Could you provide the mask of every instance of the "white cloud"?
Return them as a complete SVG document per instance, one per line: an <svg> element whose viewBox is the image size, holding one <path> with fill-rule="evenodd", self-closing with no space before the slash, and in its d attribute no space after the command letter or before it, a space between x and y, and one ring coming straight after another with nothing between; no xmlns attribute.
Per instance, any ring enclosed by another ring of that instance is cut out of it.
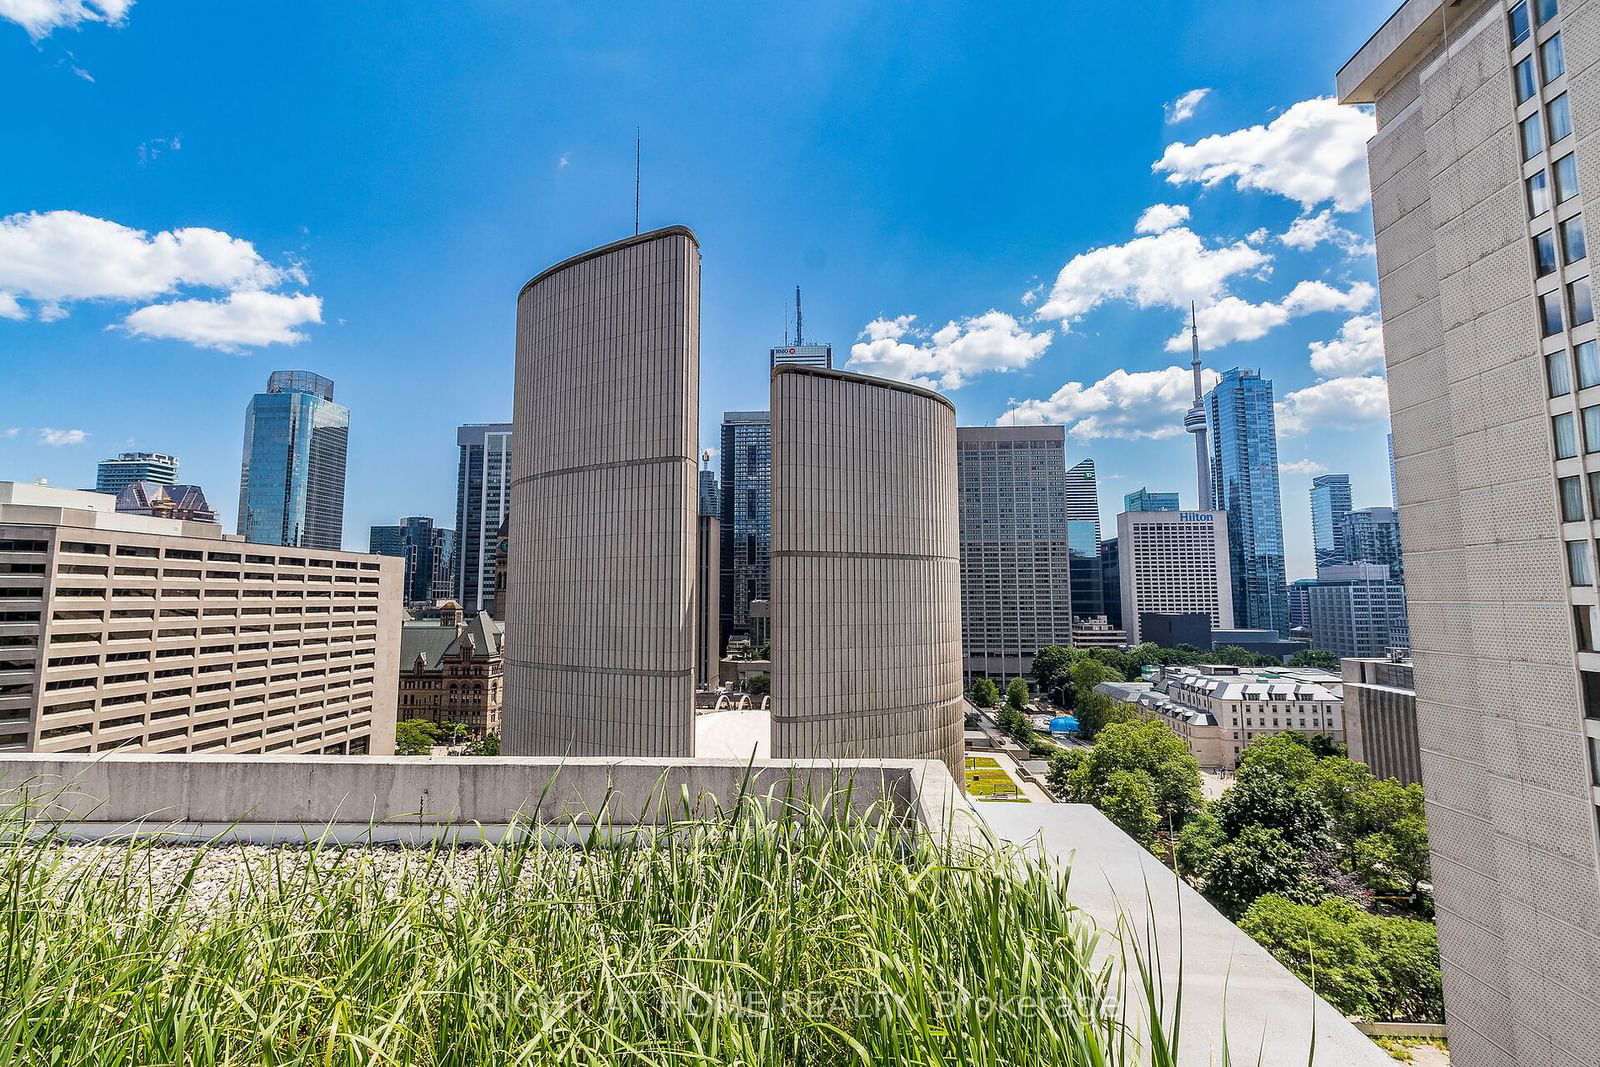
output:
<svg viewBox="0 0 1600 1067"><path fill-rule="evenodd" d="M1276 430L1281 437L1324 428L1344 428L1354 423L1371 421L1386 417L1388 410L1387 382L1380 376L1348 376L1330 379L1285 395L1276 405Z"/></svg>
<svg viewBox="0 0 1600 1067"><path fill-rule="evenodd" d="M24 319L29 313L20 300L34 301L38 321L49 322L65 317L70 303L89 301L145 302L193 287L227 292L223 300L188 299L137 309L123 321L136 334L187 339L203 346L230 349L245 345L292 343L304 338L292 326L321 321L321 299L306 293L286 294L267 291L288 284L305 284L305 274L297 264L280 267L266 261L250 242L210 228L184 228L152 234L73 211L16 214L0 219L0 316Z"/></svg>
<svg viewBox="0 0 1600 1067"><path fill-rule="evenodd" d="M74 28L83 22L120 23L135 0L0 0L0 18L18 23L36 42L58 28Z"/></svg>
<svg viewBox="0 0 1600 1067"><path fill-rule="evenodd" d="M88 435L83 429L58 429L46 427L40 430L39 443L48 446L68 446L82 444L86 439Z"/></svg>
<svg viewBox="0 0 1600 1067"><path fill-rule="evenodd" d="M1233 342L1255 340L1293 318L1313 313L1337 310L1356 312L1368 307L1377 294L1375 288L1366 282L1353 283L1348 290L1341 291L1320 281L1300 281L1280 302L1253 303L1230 295L1199 309L1196 316L1202 350L1211 350ZM1186 352L1190 346L1189 331L1185 329L1167 340L1165 347L1168 352Z"/></svg>
<svg viewBox="0 0 1600 1067"><path fill-rule="evenodd" d="M1384 353L1381 323L1375 314L1352 316L1342 325L1339 336L1336 340L1311 342L1309 346L1311 367L1318 374L1324 376L1338 376L1360 374L1384 367Z"/></svg>
<svg viewBox="0 0 1600 1067"><path fill-rule="evenodd" d="M1076 439L1113 438L1165 438L1183 434L1182 415L1193 404L1193 381L1191 368L1173 366L1161 370L1134 372L1118 369L1090 385L1075 381L1065 383L1048 398L1013 401L1011 408L997 420L1001 425L1063 424ZM1214 371L1203 371L1204 387L1208 389L1220 378Z"/></svg>
<svg viewBox="0 0 1600 1067"><path fill-rule="evenodd" d="M958 322L952 321L931 334L916 327L914 314L871 321L852 347L848 370L898 379L931 388L959 389L980 373L1018 370L1032 363L1052 343L1053 331L1033 333L1023 328L1012 315L994 310Z"/></svg>
<svg viewBox="0 0 1600 1067"><path fill-rule="evenodd" d="M1142 234L1159 234L1187 221L1190 216L1190 209L1185 205L1173 205L1158 203L1147 208L1140 216L1135 225L1136 232Z"/></svg>
<svg viewBox="0 0 1600 1067"><path fill-rule="evenodd" d="M1297 218L1279 238L1285 246L1308 252L1323 243L1331 243L1339 247L1351 258L1374 255L1375 249L1373 244L1352 231L1334 223L1332 209L1327 209L1315 215L1303 215Z"/></svg>
<svg viewBox="0 0 1600 1067"><path fill-rule="evenodd" d="M279 269L267 263L249 242L209 228L187 228L151 234L69 210L40 213L20 213L0 219L0 291L52 303L98 299L144 300L169 292L184 284L229 289L243 285L270 286L288 280L304 280L297 268Z"/></svg>
<svg viewBox="0 0 1600 1067"><path fill-rule="evenodd" d="M1302 459L1288 462L1280 463L1278 469L1281 474L1305 476L1309 477L1327 473L1329 468L1322 464L1310 459Z"/></svg>
<svg viewBox="0 0 1600 1067"><path fill-rule="evenodd" d="M20 427L11 427L0 432L0 437L8 439L14 439L20 434Z"/></svg>
<svg viewBox="0 0 1600 1067"><path fill-rule="evenodd" d="M1185 121L1193 116L1198 106L1211 92L1211 88L1197 88L1183 93L1165 106L1166 120L1170 125Z"/></svg>
<svg viewBox="0 0 1600 1067"><path fill-rule="evenodd" d="M1331 96L1298 102L1269 123L1201 139L1193 144L1172 143L1152 168L1172 183L1197 182L1209 187L1232 178L1240 188L1273 192L1299 202L1306 211L1329 200L1337 211L1355 211L1369 200L1365 145L1376 129L1372 115L1353 107L1340 106Z"/></svg>
<svg viewBox="0 0 1600 1067"><path fill-rule="evenodd" d="M1329 208L1315 215L1304 215L1297 217L1286 232L1280 236L1280 240L1287 246L1303 250L1309 250L1324 242L1336 240L1339 235L1347 232L1332 221L1332 212Z"/></svg>
<svg viewBox="0 0 1600 1067"><path fill-rule="evenodd" d="M131 333L145 338L183 340L200 347L236 352L240 347L274 344L295 344L305 340L305 334L294 327L322 322L322 298L304 293L284 294L251 289L235 291L220 301L189 299L139 308L124 319L123 326Z"/></svg>
<svg viewBox="0 0 1600 1067"><path fill-rule="evenodd" d="M558 169L566 169L570 164L570 157L566 154L562 154L559 158L557 163Z"/></svg>
<svg viewBox="0 0 1600 1067"><path fill-rule="evenodd" d="M1155 235L1138 237L1122 245L1104 246L1076 256L1062 268L1038 313L1039 317L1069 321L1077 319L1108 299L1126 299L1141 307L1163 306L1186 309L1191 301L1211 305L1223 294L1226 281L1234 275L1259 270L1270 262L1270 256L1242 242L1210 249L1189 228L1177 227Z"/></svg>

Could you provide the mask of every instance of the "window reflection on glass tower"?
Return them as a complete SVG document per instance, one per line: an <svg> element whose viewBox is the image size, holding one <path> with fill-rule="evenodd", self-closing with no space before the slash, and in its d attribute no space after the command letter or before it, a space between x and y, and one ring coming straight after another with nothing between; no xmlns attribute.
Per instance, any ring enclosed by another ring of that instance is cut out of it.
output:
<svg viewBox="0 0 1600 1067"><path fill-rule="evenodd" d="M1347 552L1345 541L1345 518L1350 514L1352 502L1350 480L1348 474L1327 474L1314 477L1310 494L1311 504L1315 565L1319 569L1351 562L1353 558Z"/></svg>
<svg viewBox="0 0 1600 1067"><path fill-rule="evenodd" d="M334 381L307 371L274 371L269 377L266 392L255 395L247 407L237 532L252 543L327 549L341 548L349 417L348 408L333 402Z"/></svg>
<svg viewBox="0 0 1600 1067"><path fill-rule="evenodd" d="M1093 618L1105 614L1100 557L1100 534L1098 488L1093 459L1085 459L1067 470L1067 529L1072 613L1075 618Z"/></svg>
<svg viewBox="0 0 1600 1067"><path fill-rule="evenodd" d="M765 411L725 412L721 430L720 454L721 466L721 631L724 648L731 636L749 634L751 601L770 599L771 503L771 471L772 457L770 413Z"/></svg>
<svg viewBox="0 0 1600 1067"><path fill-rule="evenodd" d="M457 541L456 561L458 597L467 613L492 610L496 591L495 553L500 528L508 513L511 487L512 424L466 424L458 427L457 440L459 454L456 517Z"/></svg>
<svg viewBox="0 0 1600 1067"><path fill-rule="evenodd" d="M1253 371L1234 369L1228 371L1204 398L1211 432L1211 485L1214 510L1227 512L1235 626L1242 628L1269 629L1287 636L1289 624L1272 383Z"/></svg>

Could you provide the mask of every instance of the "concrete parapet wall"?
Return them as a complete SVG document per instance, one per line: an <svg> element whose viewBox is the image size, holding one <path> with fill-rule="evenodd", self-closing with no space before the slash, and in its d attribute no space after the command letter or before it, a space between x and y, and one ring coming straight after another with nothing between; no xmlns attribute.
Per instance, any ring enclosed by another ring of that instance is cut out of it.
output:
<svg viewBox="0 0 1600 1067"><path fill-rule="evenodd" d="M99 757L17 753L0 758L0 807L24 806L73 837L96 838L139 832L205 839L217 836L261 843L297 843L326 834L340 840L415 841L461 830L469 838L499 839L509 826L536 823L542 828L581 837L597 823L616 829L663 825L690 815L706 816L753 796L772 810L789 798L885 815L893 821L928 828L942 837L953 819L960 818L965 833L967 807L943 763L935 761L777 761L580 758L485 758L375 757L356 760L329 757L108 755Z"/></svg>

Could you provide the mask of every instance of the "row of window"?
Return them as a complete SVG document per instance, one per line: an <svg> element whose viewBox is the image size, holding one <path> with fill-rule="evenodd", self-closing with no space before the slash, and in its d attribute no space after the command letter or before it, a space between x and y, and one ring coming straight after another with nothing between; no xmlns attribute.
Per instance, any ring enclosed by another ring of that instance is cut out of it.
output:
<svg viewBox="0 0 1600 1067"><path fill-rule="evenodd" d="M1575 154L1569 153L1556 161L1553 165L1556 204L1564 203L1579 194L1578 175ZM1545 170L1541 170L1526 179L1527 196L1530 217L1535 217L1549 211L1552 206L1550 180Z"/></svg>
<svg viewBox="0 0 1600 1067"><path fill-rule="evenodd" d="M1539 59L1543 74L1543 84L1548 85L1565 73L1564 55L1561 37L1558 32L1539 47ZM1536 81L1533 56L1529 55L1515 65L1513 71L1517 105L1522 104L1532 97L1536 90Z"/></svg>
<svg viewBox="0 0 1600 1067"><path fill-rule="evenodd" d="M1554 146L1573 133L1569 98L1565 92L1547 103L1543 118L1537 111L1520 121L1521 141L1524 161L1532 159L1545 148L1545 136L1547 132L1549 145Z"/></svg>
<svg viewBox="0 0 1600 1067"><path fill-rule="evenodd" d="M1594 311L1592 291L1589 278L1582 278L1567 284L1564 290L1558 289L1538 295L1539 315L1542 336L1549 337L1561 333L1567 326L1576 327L1594 321ZM1564 317L1568 320L1564 326ZM1566 308L1564 316L1563 303Z"/></svg>
<svg viewBox="0 0 1600 1067"><path fill-rule="evenodd" d="M1560 222L1557 229L1545 230L1532 238L1537 277L1543 277L1557 270L1558 253L1557 230L1559 230L1559 256L1561 265L1570 265L1585 258L1587 254L1585 233L1581 214Z"/></svg>
<svg viewBox="0 0 1600 1067"><path fill-rule="evenodd" d="M1509 31L1512 45L1516 45L1527 39L1533 28L1530 15L1537 18L1538 25L1543 26L1547 24L1559 14L1559 0L1534 0L1531 12L1528 0L1515 4L1508 14Z"/></svg>

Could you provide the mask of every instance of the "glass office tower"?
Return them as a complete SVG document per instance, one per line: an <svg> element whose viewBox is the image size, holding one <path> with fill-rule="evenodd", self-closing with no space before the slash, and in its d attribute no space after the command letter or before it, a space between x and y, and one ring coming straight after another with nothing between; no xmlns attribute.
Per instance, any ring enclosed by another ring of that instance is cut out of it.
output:
<svg viewBox="0 0 1600 1067"><path fill-rule="evenodd" d="M509 510L513 424L468 424L457 427L458 473L456 520L457 539L456 586L463 609L469 612L492 610L496 591L495 554L499 531Z"/></svg>
<svg viewBox="0 0 1600 1067"><path fill-rule="evenodd" d="M749 633L751 601L770 599L771 543L771 474L772 454L770 413L764 411L726 412L721 428L720 458L721 464L721 635L724 649L731 635Z"/></svg>
<svg viewBox="0 0 1600 1067"><path fill-rule="evenodd" d="M1345 474L1327 474L1314 477L1310 493L1315 561L1316 569L1352 562L1345 545L1345 519L1351 510L1351 492L1349 476Z"/></svg>
<svg viewBox="0 0 1600 1067"><path fill-rule="evenodd" d="M1175 492L1154 492L1144 487L1124 495L1124 512L1180 511L1179 494Z"/></svg>
<svg viewBox="0 0 1600 1067"><path fill-rule="evenodd" d="M406 604L431 604L442 600L455 598L453 566L456 542L455 530L438 528L430 516L403 517L395 526L371 526L369 534L369 551L374 554L397 556L405 560L403 597Z"/></svg>
<svg viewBox="0 0 1600 1067"><path fill-rule="evenodd" d="M1289 623L1272 384L1256 372L1232 368L1204 398L1211 431L1213 510L1227 512L1235 627L1268 630L1287 636Z"/></svg>
<svg viewBox="0 0 1600 1067"><path fill-rule="evenodd" d="M349 419L349 410L333 401L334 381L307 371L276 371L270 375L266 392L255 395L247 406L237 532L252 543L338 550L341 546Z"/></svg>
<svg viewBox="0 0 1600 1067"><path fill-rule="evenodd" d="M1105 614L1100 557L1100 532L1098 490L1094 460L1085 459L1067 470L1066 493L1067 535L1068 543L1072 614L1074 618L1094 618Z"/></svg>
<svg viewBox="0 0 1600 1067"><path fill-rule="evenodd" d="M116 494L135 482L145 482L160 485L175 485L177 479L179 464L177 457L168 454L147 452L123 452L114 458L101 461L97 468L96 492Z"/></svg>

